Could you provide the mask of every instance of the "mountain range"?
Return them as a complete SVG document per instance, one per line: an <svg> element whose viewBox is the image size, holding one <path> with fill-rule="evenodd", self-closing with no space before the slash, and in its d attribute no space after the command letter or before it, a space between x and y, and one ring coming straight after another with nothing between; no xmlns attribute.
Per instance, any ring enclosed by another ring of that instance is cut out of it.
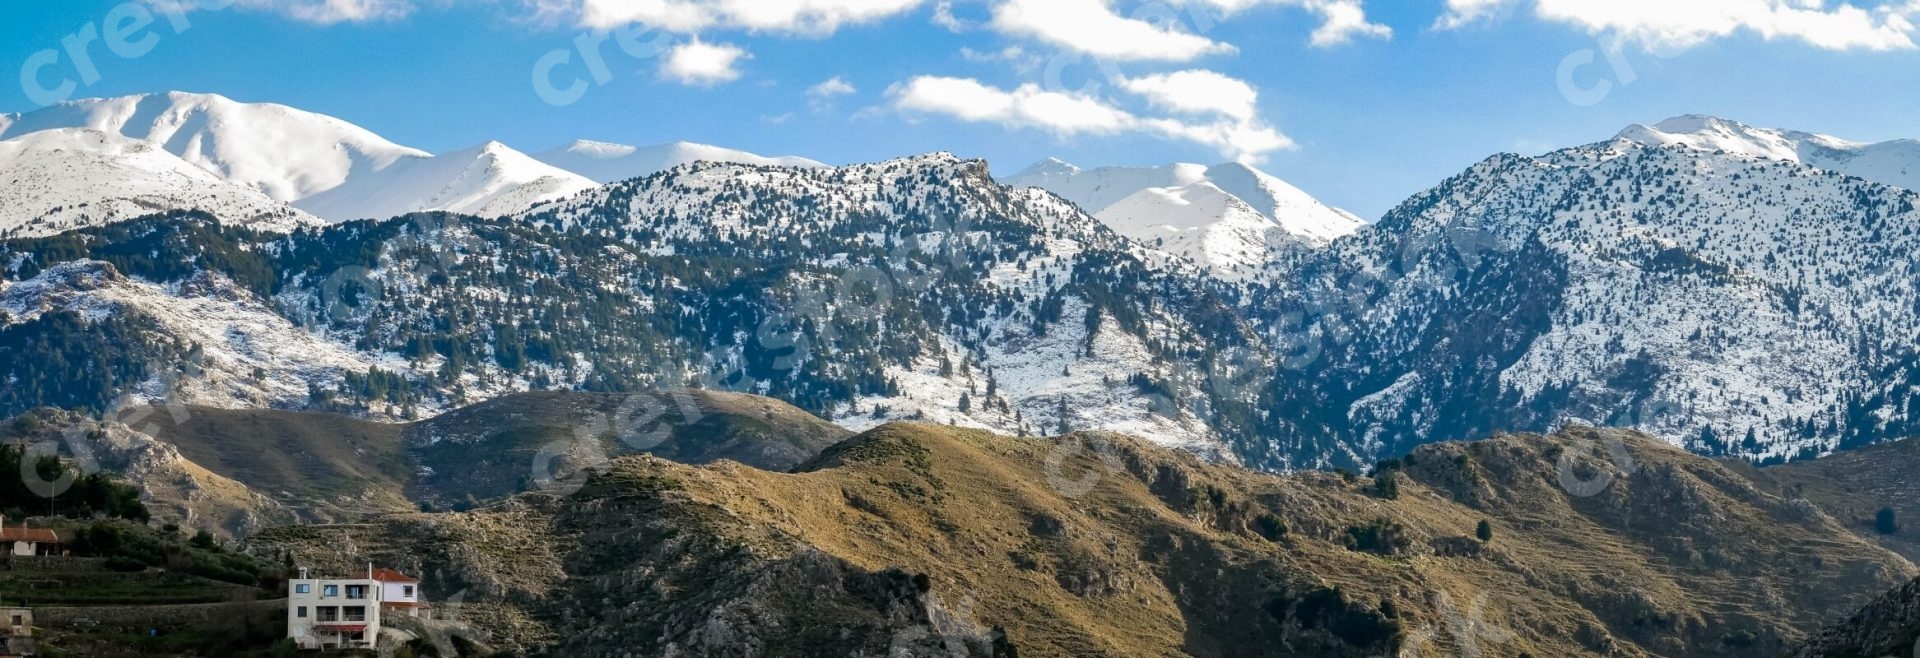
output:
<svg viewBox="0 0 1920 658"><path fill-rule="evenodd" d="M1906 142L1871 145L1692 116L1536 157L1497 154L1368 224L1243 165L1084 170L1053 160L997 181L984 163L941 153L844 168L689 145L642 149L584 142L529 158L497 144L434 158L316 114L177 94L66 105L8 120L9 143L87 131L149 161L144 169L106 167L124 182L167 170L231 204L115 202L118 218L175 209L176 213L108 225L70 200L0 246L0 370L18 384L0 399L9 414L42 405L102 409L124 394L231 408L338 409L380 418L413 418L516 391L701 386L771 395L858 431L904 417L1025 435L1110 429L1269 470L1367 464L1434 440L1586 424L1633 426L1702 453L1776 462L1914 434L1920 376L1914 351L1920 296L1914 288L1915 193L1898 185ZM332 200L406 199L444 179L450 182L414 205L481 209L331 224L303 212ZM298 152L332 153L295 167L235 146L269 132ZM116 182L136 200L155 193ZM588 173L541 175L563 164Z"/></svg>
<svg viewBox="0 0 1920 658"><path fill-rule="evenodd" d="M391 217L414 212L443 211L491 217L520 213L538 204L571 196L606 182L645 175L700 160L814 166L819 164L796 158L765 158L744 152L688 143L642 148L583 141L533 157L497 142L437 155L400 145L339 119L275 104L240 103L215 94L170 93L65 102L21 115L0 116L0 140L6 140L15 170L58 170L13 180L44 181L62 191L72 189L67 180L93 181L87 190L91 222L126 219L165 209L202 209L225 219L249 220L262 213L260 195L285 206L271 211L302 223ZM158 169L186 173L189 165L231 185L216 189L191 189L167 204L141 204L144 188L160 175L138 173ZM133 161L124 146L99 140L53 142L38 133L81 129L148 143L153 147ZM17 214L73 205L58 192L22 197L7 209ZM77 223L35 215L37 228L15 229L16 234L46 234ZM3 231L25 222L17 219L0 225Z"/></svg>

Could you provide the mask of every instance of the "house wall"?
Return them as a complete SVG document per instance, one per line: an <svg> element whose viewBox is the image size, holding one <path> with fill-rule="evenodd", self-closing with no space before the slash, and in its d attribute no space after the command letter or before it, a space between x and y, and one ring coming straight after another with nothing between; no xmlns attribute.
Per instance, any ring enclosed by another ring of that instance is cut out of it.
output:
<svg viewBox="0 0 1920 658"><path fill-rule="evenodd" d="M414 583L383 583L383 589L381 600L387 602L394 602L417 603L419 594L418 585ZM412 594L405 592L408 587L414 588Z"/></svg>
<svg viewBox="0 0 1920 658"><path fill-rule="evenodd" d="M367 626L366 637L370 643L377 640L381 626L381 598L383 593L382 582L365 579L295 579L290 581L286 612L288 624L288 636L303 646L316 645L321 640L314 628L319 619L319 607L341 607L343 619L345 607L364 606L366 610L366 621L353 623L363 623ZM350 600L347 596L349 586L366 587L366 598ZM336 594L329 596L326 589L330 586L337 587ZM306 607L306 615L302 618L299 613L301 607ZM301 586L307 586L308 592L300 592Z"/></svg>

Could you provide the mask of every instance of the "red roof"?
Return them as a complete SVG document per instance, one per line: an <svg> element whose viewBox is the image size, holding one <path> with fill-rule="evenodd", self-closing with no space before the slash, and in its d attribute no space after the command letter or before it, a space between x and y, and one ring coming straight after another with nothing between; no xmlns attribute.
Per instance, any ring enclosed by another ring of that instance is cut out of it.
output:
<svg viewBox="0 0 1920 658"><path fill-rule="evenodd" d="M366 630L368 624L362 623L354 623L350 624L342 623L318 623L313 626L321 630L339 632L361 632Z"/></svg>
<svg viewBox="0 0 1920 658"><path fill-rule="evenodd" d="M48 529L17 527L5 527L0 529L0 541L21 541L47 543L60 543L55 531Z"/></svg>
<svg viewBox="0 0 1920 658"><path fill-rule="evenodd" d="M419 581L398 571L389 569L382 568L373 570L371 579L385 583L398 583L417 584Z"/></svg>

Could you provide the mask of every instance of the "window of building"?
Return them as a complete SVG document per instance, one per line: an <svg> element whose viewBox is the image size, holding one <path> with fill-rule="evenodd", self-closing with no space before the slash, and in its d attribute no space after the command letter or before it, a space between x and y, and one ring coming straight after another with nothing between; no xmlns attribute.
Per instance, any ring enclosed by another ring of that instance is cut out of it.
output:
<svg viewBox="0 0 1920 658"><path fill-rule="evenodd" d="M334 597L339 595L339 585L325 585L322 589L322 595L326 597Z"/></svg>
<svg viewBox="0 0 1920 658"><path fill-rule="evenodd" d="M363 585L348 585L346 588L346 598L351 599L363 599L367 598L367 586Z"/></svg>
<svg viewBox="0 0 1920 658"><path fill-rule="evenodd" d="M403 597L411 598L415 596L415 587L411 585L403 586Z"/></svg>
<svg viewBox="0 0 1920 658"><path fill-rule="evenodd" d="M298 606L296 610L296 617L299 618L304 619L308 617L308 608L305 606Z"/></svg>
<svg viewBox="0 0 1920 658"><path fill-rule="evenodd" d="M367 608L363 606L350 606L345 608L343 612L345 621L354 622L362 622L366 621L366 614Z"/></svg>
<svg viewBox="0 0 1920 658"><path fill-rule="evenodd" d="M317 620L320 622L339 622L339 608L334 606L323 606L317 608Z"/></svg>
<svg viewBox="0 0 1920 658"><path fill-rule="evenodd" d="M307 594L311 593L311 584L299 584L295 586L295 593L300 594Z"/></svg>

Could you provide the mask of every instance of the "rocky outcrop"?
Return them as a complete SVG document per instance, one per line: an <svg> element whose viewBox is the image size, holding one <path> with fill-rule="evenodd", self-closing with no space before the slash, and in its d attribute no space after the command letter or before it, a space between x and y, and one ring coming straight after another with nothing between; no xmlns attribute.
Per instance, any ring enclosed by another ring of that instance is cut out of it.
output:
<svg viewBox="0 0 1920 658"><path fill-rule="evenodd" d="M1793 655L1797 658L1903 658L1920 654L1920 581L1916 581L1889 593L1870 604L1854 616L1822 631L1810 642Z"/></svg>

